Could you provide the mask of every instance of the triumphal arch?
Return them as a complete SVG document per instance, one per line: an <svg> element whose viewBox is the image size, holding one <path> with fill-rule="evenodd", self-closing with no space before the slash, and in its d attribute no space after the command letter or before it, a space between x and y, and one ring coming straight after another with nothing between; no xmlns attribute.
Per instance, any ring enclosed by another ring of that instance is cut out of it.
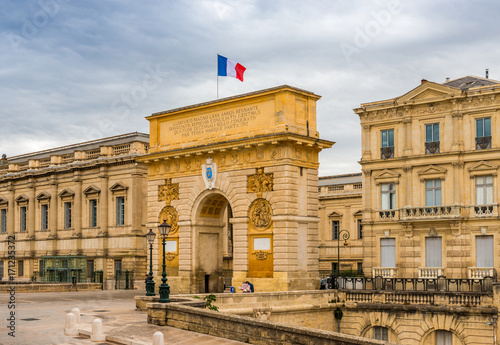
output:
<svg viewBox="0 0 500 345"><path fill-rule="evenodd" d="M320 139L316 126L316 101L321 97L310 92L285 85L237 96L156 113L148 117L150 124L150 147L147 155L140 159L148 165L148 226L158 233L156 226L165 220L173 227L166 241L166 270L171 292L193 293L202 292L222 292L226 281L237 288L245 280L251 281L257 291L282 291L318 288L318 155L322 149L330 147L335 143ZM163 247L158 235L155 240L153 261L156 286L160 283Z"/></svg>

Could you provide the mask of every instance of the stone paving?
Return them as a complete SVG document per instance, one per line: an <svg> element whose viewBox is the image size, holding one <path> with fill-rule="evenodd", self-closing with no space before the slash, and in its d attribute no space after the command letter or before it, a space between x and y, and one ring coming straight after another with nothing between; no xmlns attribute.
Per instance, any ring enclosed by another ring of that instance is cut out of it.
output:
<svg viewBox="0 0 500 345"><path fill-rule="evenodd" d="M172 328L147 324L147 312L136 311L134 296L146 294L144 290L110 290L106 291L90 291L46 293L15 293L15 339L7 334L11 331L7 328L9 313L12 309L8 309L9 294L5 293L0 294L1 321L0 326L0 345L25 345L29 344L38 345L121 344L141 345L152 344L153 333L160 330L164 335L165 344L186 344L199 345L222 344L244 344L239 342ZM96 318L101 318L105 335L114 337L118 342L111 341L103 342L91 342L89 338L84 336L64 336L64 330L66 315L75 307L81 310L81 321L78 325L79 329L90 332L92 321Z"/></svg>

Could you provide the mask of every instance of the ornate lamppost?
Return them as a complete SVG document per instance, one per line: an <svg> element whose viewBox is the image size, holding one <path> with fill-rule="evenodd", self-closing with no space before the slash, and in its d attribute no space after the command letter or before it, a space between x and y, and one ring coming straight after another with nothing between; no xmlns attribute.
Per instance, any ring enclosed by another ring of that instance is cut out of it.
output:
<svg viewBox="0 0 500 345"><path fill-rule="evenodd" d="M160 234L162 235L163 257L163 262L162 283L159 288L159 296L160 294L159 303L169 303L170 301L169 297L170 289L167 283L166 273L165 254L165 250L166 238L171 230L171 226L164 220L162 224L158 226Z"/></svg>
<svg viewBox="0 0 500 345"><path fill-rule="evenodd" d="M340 240L341 236L344 241L344 246L346 246L348 245L347 241L350 237L350 234L348 230L344 229L340 231L338 235L338 259L337 274L339 277L340 273Z"/></svg>
<svg viewBox="0 0 500 345"><path fill-rule="evenodd" d="M146 235L147 240L150 246L150 270L148 279L146 283L146 296L155 296L155 292L154 291L155 287L155 283L153 279L153 264L152 259L153 261L152 253L153 249L153 245L155 238L156 234L150 229L148 233Z"/></svg>

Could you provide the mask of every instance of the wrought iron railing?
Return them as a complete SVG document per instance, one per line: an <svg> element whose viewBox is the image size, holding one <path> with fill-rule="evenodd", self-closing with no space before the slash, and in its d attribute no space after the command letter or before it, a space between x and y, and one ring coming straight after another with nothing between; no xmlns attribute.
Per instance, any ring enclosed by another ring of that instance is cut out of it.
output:
<svg viewBox="0 0 500 345"><path fill-rule="evenodd" d="M475 138L476 144L476 150L489 149L491 148L491 142L492 137L490 136L486 136L482 137L477 137Z"/></svg>
<svg viewBox="0 0 500 345"><path fill-rule="evenodd" d="M440 142L438 141L434 141L432 142L425 142L425 154L433 154L440 153Z"/></svg>
<svg viewBox="0 0 500 345"><path fill-rule="evenodd" d="M394 147L382 147L381 150L381 159L385 159L394 158Z"/></svg>
<svg viewBox="0 0 500 345"><path fill-rule="evenodd" d="M381 276L372 278L362 277L334 277L335 285L339 289L360 291L367 290L402 291L419 291L464 292L492 292L493 282L497 279L493 277L487 277L480 279L450 279L443 276L436 278L385 278Z"/></svg>
<svg viewBox="0 0 500 345"><path fill-rule="evenodd" d="M474 206L474 214L477 216L482 217L497 216L498 214L498 205L496 204L487 204L483 205L478 205Z"/></svg>

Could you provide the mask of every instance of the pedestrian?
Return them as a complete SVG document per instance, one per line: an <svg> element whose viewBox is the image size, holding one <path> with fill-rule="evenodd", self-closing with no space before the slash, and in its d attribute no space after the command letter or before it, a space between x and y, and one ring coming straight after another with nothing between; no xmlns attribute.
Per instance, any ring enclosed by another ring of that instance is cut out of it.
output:
<svg viewBox="0 0 500 345"><path fill-rule="evenodd" d="M150 279L150 278L149 274L146 274L145 283L147 284Z"/></svg>
<svg viewBox="0 0 500 345"><path fill-rule="evenodd" d="M241 287L239 287L240 291L241 289L243 293L249 293L251 292L250 287L245 280L244 282L243 282Z"/></svg>
<svg viewBox="0 0 500 345"><path fill-rule="evenodd" d="M77 277L75 273L74 273L71 279L72 281L72 285L69 290L70 291L71 291L73 287L74 287L76 291L78 291L77 286Z"/></svg>
<svg viewBox="0 0 500 345"><path fill-rule="evenodd" d="M252 293L254 293L254 286L251 282L247 281L246 282L249 286L251 294Z"/></svg>

